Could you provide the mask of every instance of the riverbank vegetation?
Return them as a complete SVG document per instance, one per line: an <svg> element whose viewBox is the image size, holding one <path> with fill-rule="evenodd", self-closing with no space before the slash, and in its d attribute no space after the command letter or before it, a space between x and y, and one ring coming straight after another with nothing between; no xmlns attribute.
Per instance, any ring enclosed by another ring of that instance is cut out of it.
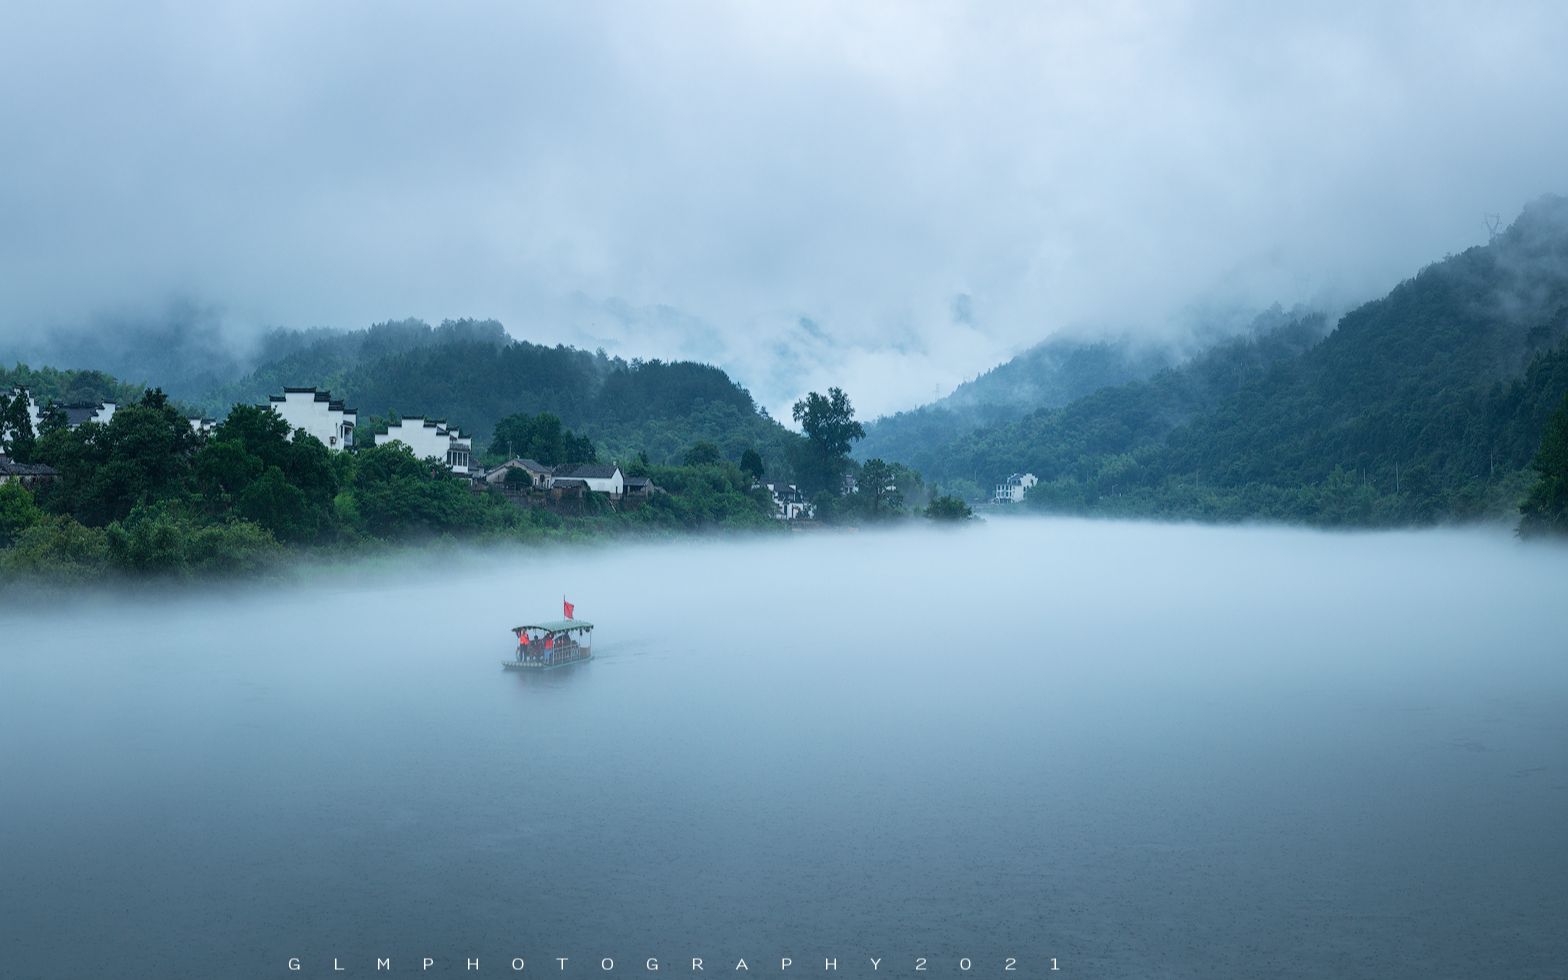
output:
<svg viewBox="0 0 1568 980"><path fill-rule="evenodd" d="M344 552L435 538L547 541L621 534L659 534L716 528L774 530L771 501L735 463L719 460L694 466L670 465L644 468L664 490L636 508L621 510L597 494L586 494L575 514L515 505L502 493L478 492L437 464L416 458L400 442L336 454L305 432L290 433L284 420L268 409L240 404L205 438L155 389L117 411L109 422L51 429L34 439L29 456L58 470L58 479L26 489L16 482L0 485L0 571L55 578L92 578L114 573L194 576L254 573L296 552Z"/></svg>

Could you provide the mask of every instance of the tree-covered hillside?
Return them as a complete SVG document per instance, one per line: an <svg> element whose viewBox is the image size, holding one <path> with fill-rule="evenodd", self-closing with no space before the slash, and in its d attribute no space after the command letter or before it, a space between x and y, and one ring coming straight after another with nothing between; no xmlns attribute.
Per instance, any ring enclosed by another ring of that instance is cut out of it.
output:
<svg viewBox="0 0 1568 980"><path fill-rule="evenodd" d="M855 455L862 460L877 457L903 460L919 468L932 463L947 445L976 430L1009 422L1040 409L1057 408L1102 388L1148 377L1170 362L1169 352L1151 347L1136 347L1125 341L1084 341L1055 337L958 386L951 394L931 404L875 420L866 426L866 438L856 447Z"/></svg>
<svg viewBox="0 0 1568 980"><path fill-rule="evenodd" d="M645 452L655 464L675 462L699 440L718 445L725 458L736 462L747 448L761 452L771 475L785 476L799 438L761 412L747 391L716 367L688 362L628 361L564 346L545 346L511 339L495 321L449 321L433 328L419 321L401 321L348 332L273 333L264 343L269 359L238 382L209 392L201 401L217 414L234 402L261 402L287 385L327 387L359 411L362 420L418 415L445 419L475 437L476 448L488 447L496 423L510 415L548 412L596 444L602 458L627 460Z"/></svg>
<svg viewBox="0 0 1568 980"><path fill-rule="evenodd" d="M967 445L949 446L931 474L989 481L1010 471L1031 470L1041 478L1032 503L1049 509L1222 518L1275 518L1333 524L1407 523L1511 513L1520 501L1546 420L1568 385L1568 199L1552 197L1535 202L1496 240L1430 266L1383 297L1346 314L1327 338L1311 344L1309 324L1281 327L1260 343L1231 343L1145 382L1106 389L1056 411L1046 411L978 433Z"/></svg>

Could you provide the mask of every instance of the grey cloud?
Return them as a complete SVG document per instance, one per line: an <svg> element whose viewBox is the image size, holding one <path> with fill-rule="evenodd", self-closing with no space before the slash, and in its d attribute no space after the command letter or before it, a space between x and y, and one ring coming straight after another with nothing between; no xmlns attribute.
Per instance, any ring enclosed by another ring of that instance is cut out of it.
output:
<svg viewBox="0 0 1568 980"><path fill-rule="evenodd" d="M1341 303L1371 296L1440 255L1485 239L1482 218L1559 187L1568 134L1568 14L1558 5L991 4L278 4L124 5L8 4L0 19L0 335L86 324L107 313L159 311L178 296L218 310L235 336L269 325L360 325L391 317L495 316L529 339L601 345L628 356L702 356L727 365L775 410L807 387L841 383L873 414L922 400L1053 332L1100 323L1155 335L1171 330L1169 312L1196 304ZM800 332L803 317L821 326L822 339Z"/></svg>

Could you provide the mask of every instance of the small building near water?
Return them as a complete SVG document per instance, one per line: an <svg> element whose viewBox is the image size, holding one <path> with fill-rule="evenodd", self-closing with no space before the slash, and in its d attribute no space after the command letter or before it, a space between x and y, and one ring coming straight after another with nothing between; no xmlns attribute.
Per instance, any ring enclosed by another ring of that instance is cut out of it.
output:
<svg viewBox="0 0 1568 980"><path fill-rule="evenodd" d="M625 491L625 479L619 467L613 464L572 464L555 467L552 474L552 485L558 484L563 480L580 480L588 491L606 493L613 499L620 499Z"/></svg>
<svg viewBox="0 0 1568 980"><path fill-rule="evenodd" d="M991 503L1002 504L1022 503L1028 490L1038 484L1038 478L1032 473L1014 473L996 486Z"/></svg>

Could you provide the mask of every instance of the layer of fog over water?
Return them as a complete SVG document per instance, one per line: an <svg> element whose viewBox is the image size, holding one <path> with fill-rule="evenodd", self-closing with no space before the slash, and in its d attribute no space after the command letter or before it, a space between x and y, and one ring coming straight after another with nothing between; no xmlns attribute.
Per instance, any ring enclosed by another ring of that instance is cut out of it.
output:
<svg viewBox="0 0 1568 980"><path fill-rule="evenodd" d="M738 957L770 977L787 955L812 977L832 955L846 976L870 976L865 956L902 977L925 955L938 975L1000 975L1003 956L1032 976L1056 956L1066 977L1555 976L1568 960L1568 601L1568 552L1520 546L1500 531L1341 536L1291 531L1000 520L955 534L925 531L493 554L201 598L83 599L2 609L0 974L10 977L329 976L334 956L354 975L373 975L377 955L409 975L430 955L437 975L463 976L466 956L492 976L523 955L529 975L595 977L605 956L626 976L652 956L683 977L693 956L729 976ZM515 621L556 615L563 591L597 627L595 662L537 677L502 672Z"/></svg>

